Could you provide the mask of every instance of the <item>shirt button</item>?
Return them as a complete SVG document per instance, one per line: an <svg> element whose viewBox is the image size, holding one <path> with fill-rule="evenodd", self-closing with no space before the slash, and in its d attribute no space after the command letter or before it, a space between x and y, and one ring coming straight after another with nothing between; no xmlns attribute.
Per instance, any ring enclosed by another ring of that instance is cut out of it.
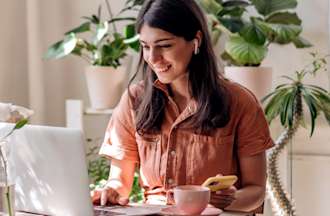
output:
<svg viewBox="0 0 330 216"><path fill-rule="evenodd" d="M173 184L174 180L173 182L173 179L169 178L168 181L169 184Z"/></svg>
<svg viewBox="0 0 330 216"><path fill-rule="evenodd" d="M176 154L176 153L173 149L170 153L172 157L173 155L173 158Z"/></svg>

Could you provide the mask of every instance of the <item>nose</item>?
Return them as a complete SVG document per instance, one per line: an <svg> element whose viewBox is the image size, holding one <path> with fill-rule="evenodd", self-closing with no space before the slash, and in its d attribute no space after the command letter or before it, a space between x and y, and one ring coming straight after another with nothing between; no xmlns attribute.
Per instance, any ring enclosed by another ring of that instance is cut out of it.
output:
<svg viewBox="0 0 330 216"><path fill-rule="evenodd" d="M149 52L148 61L153 64L162 59L162 57L161 53L157 50L153 48L151 48Z"/></svg>

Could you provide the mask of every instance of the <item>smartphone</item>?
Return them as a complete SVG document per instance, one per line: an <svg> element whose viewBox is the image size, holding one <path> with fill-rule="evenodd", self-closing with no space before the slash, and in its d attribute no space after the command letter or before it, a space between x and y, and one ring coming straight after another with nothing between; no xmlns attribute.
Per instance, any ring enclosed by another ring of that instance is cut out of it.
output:
<svg viewBox="0 0 330 216"><path fill-rule="evenodd" d="M230 175L224 176L216 175L218 176L211 177L206 180L202 185L203 186L210 188L210 189L212 192L220 190L229 188L230 186L234 185L238 178L234 175Z"/></svg>

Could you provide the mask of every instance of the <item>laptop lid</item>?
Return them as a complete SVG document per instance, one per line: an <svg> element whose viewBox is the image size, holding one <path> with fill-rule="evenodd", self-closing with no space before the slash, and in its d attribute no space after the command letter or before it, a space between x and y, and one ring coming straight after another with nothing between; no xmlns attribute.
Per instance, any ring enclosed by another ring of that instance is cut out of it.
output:
<svg viewBox="0 0 330 216"><path fill-rule="evenodd" d="M81 131L77 129L42 126L27 125L13 134L9 137L10 155L9 163L14 164L15 176L15 193L16 210L22 210L37 213L60 216L88 216L93 215L93 208L89 194L89 182L85 154L85 147L83 137ZM0 137L13 126L12 124L0 123Z"/></svg>

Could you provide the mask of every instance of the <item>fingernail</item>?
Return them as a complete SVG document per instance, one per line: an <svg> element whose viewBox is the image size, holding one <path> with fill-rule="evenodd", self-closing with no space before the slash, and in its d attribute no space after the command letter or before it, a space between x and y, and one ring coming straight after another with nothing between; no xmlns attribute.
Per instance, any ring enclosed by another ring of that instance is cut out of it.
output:
<svg viewBox="0 0 330 216"><path fill-rule="evenodd" d="M106 205L106 203L107 197L105 192L102 192L100 198L100 205L102 206Z"/></svg>
<svg viewBox="0 0 330 216"><path fill-rule="evenodd" d="M121 198L118 199L118 203L121 205L126 205L128 203L128 199L126 198L121 197Z"/></svg>

